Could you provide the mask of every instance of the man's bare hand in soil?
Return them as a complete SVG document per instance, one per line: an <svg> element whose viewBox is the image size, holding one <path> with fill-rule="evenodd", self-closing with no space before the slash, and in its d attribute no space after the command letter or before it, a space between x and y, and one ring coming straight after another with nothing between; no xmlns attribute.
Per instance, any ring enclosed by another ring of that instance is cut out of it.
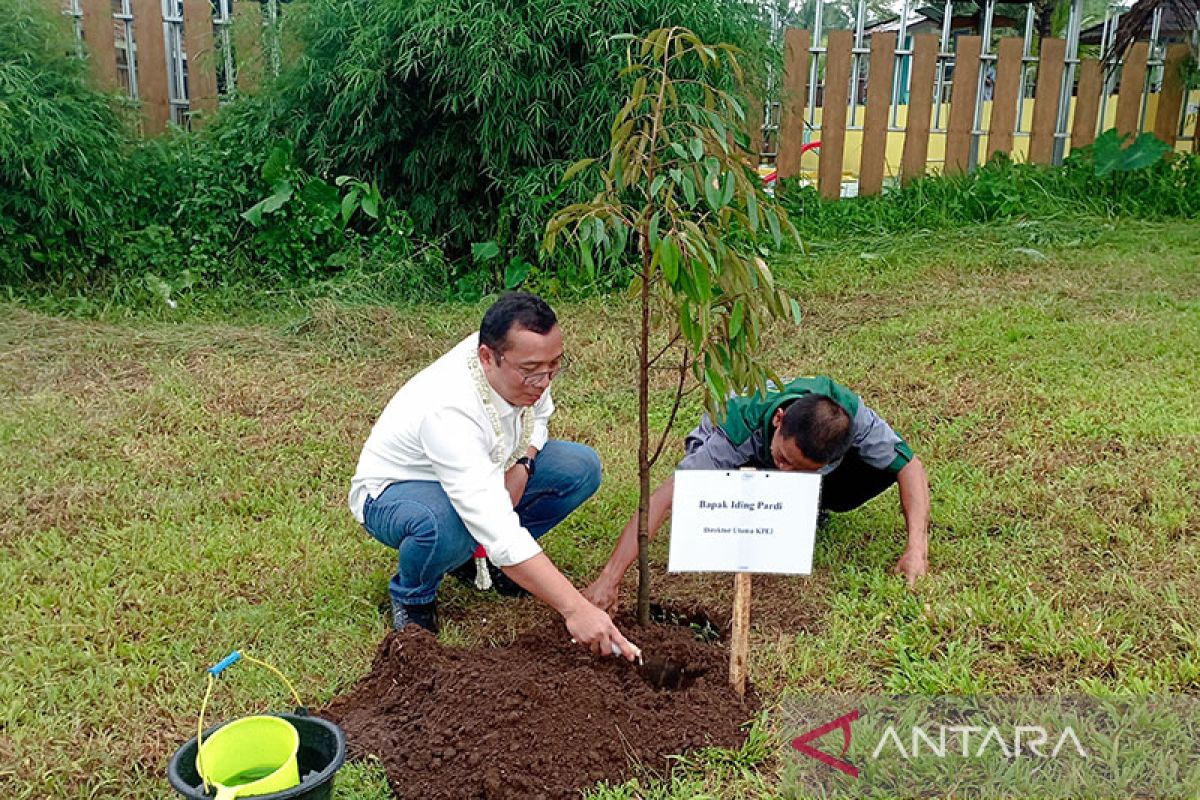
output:
<svg viewBox="0 0 1200 800"><path fill-rule="evenodd" d="M895 573L904 575L910 588L914 588L918 578L926 575L928 570L928 562L927 555L922 551L907 549L897 562L895 568Z"/></svg>
<svg viewBox="0 0 1200 800"><path fill-rule="evenodd" d="M619 606L619 591L620 585L619 580L614 582L602 575L581 591L583 596L591 603L611 616L617 613Z"/></svg>

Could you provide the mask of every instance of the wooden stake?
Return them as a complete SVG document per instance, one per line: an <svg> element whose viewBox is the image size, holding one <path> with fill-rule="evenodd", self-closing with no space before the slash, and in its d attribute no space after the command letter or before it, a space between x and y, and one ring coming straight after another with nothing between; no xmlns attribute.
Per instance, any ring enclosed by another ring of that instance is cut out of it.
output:
<svg viewBox="0 0 1200 800"><path fill-rule="evenodd" d="M749 650L749 631L752 576L750 573L736 573L734 581L734 595L732 625L732 636L730 656L730 684L739 697L743 697L745 693Z"/></svg>

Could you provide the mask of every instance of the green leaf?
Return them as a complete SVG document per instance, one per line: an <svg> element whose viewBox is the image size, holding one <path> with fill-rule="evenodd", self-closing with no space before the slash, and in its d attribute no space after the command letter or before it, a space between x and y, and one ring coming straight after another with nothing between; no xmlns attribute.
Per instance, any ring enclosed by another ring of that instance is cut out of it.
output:
<svg viewBox="0 0 1200 800"><path fill-rule="evenodd" d="M713 113L708 115L710 123L715 132L718 141L724 143L727 138L727 130L723 122L718 114Z"/></svg>
<svg viewBox="0 0 1200 800"><path fill-rule="evenodd" d="M802 312L799 303L793 298L789 298L790 302L792 316L796 325L800 325L802 321Z"/></svg>
<svg viewBox="0 0 1200 800"><path fill-rule="evenodd" d="M699 334L695 320L695 315L692 310L689 303L685 301L680 305L678 319L680 331L684 338L687 345L693 349L699 349L701 344Z"/></svg>
<svg viewBox="0 0 1200 800"><path fill-rule="evenodd" d="M733 339L741 332L745 313L745 302L740 299L735 302L730 316L729 327L729 338Z"/></svg>
<svg viewBox="0 0 1200 800"><path fill-rule="evenodd" d="M340 197L336 188L320 178L312 178L304 184L300 192L300 198L308 210L331 220L340 214Z"/></svg>
<svg viewBox="0 0 1200 800"><path fill-rule="evenodd" d="M594 217L592 221L592 234L591 239L598 247L602 247L607 240L606 228L605 221L599 217Z"/></svg>
<svg viewBox="0 0 1200 800"><path fill-rule="evenodd" d="M379 198L377 193L363 195L361 203L361 208L367 215L373 219L379 219Z"/></svg>
<svg viewBox="0 0 1200 800"><path fill-rule="evenodd" d="M684 173L681 183L685 199L689 208L695 206L697 195L693 172L689 170Z"/></svg>
<svg viewBox="0 0 1200 800"><path fill-rule="evenodd" d="M758 204L757 197L757 188L753 183L750 189L746 194L746 210L749 224L752 232L757 233L759 226Z"/></svg>
<svg viewBox="0 0 1200 800"><path fill-rule="evenodd" d="M721 206L723 207L729 204L733 197L736 186L736 180L734 172L730 171L725 173L723 186L721 196Z"/></svg>
<svg viewBox="0 0 1200 800"><path fill-rule="evenodd" d="M282 180L273 187L273 193L262 202L262 213L270 213L279 209L291 198L294 192L294 188L290 181Z"/></svg>
<svg viewBox="0 0 1200 800"><path fill-rule="evenodd" d="M710 208L714 211L719 211L723 205L721 201L722 195L719 185L719 174L710 172L705 175L703 188L706 200Z"/></svg>
<svg viewBox="0 0 1200 800"><path fill-rule="evenodd" d="M263 224L263 214L279 210L292 196L293 190L292 181L280 181L275 186L275 191L271 193L269 197L249 207L241 213L242 218L254 225Z"/></svg>
<svg viewBox="0 0 1200 800"><path fill-rule="evenodd" d="M525 279L528 275L532 265L522 259L514 258L507 267L505 274L505 288L509 290L516 289Z"/></svg>
<svg viewBox="0 0 1200 800"><path fill-rule="evenodd" d="M564 173L560 181L560 184L568 181L595 162L596 158L586 158L572 164Z"/></svg>
<svg viewBox="0 0 1200 800"><path fill-rule="evenodd" d="M629 228L622 221L614 221L614 231L611 245L609 252L614 264L618 263L624 256L628 243Z"/></svg>
<svg viewBox="0 0 1200 800"><path fill-rule="evenodd" d="M595 276L595 266L590 245L581 243L580 248L581 263L585 270L585 274L589 281L594 280Z"/></svg>
<svg viewBox="0 0 1200 800"><path fill-rule="evenodd" d="M651 199L657 196L662 187L666 183L667 175L659 174L653 181L651 185L650 194Z"/></svg>
<svg viewBox="0 0 1200 800"><path fill-rule="evenodd" d="M782 244L782 236L778 216L770 207L763 210L766 217L774 242L777 247Z"/></svg>
<svg viewBox="0 0 1200 800"><path fill-rule="evenodd" d="M664 276L669 284L674 286L678 278L681 255L679 248L672 237L666 237L661 242L657 250L658 261Z"/></svg>
<svg viewBox="0 0 1200 800"><path fill-rule="evenodd" d="M241 213L241 217L245 219L257 227L262 225L263 220L262 216L263 212L263 207L266 201L263 200Z"/></svg>
<svg viewBox="0 0 1200 800"><path fill-rule="evenodd" d="M292 142L287 139L280 139L273 147L262 168L261 174L264 181L271 185L275 185L285 178L290 171L293 148Z"/></svg>
<svg viewBox="0 0 1200 800"><path fill-rule="evenodd" d="M711 278L709 270L704 263L693 259L692 264L692 276L695 283L699 302L704 305L708 305L712 299Z"/></svg>
<svg viewBox="0 0 1200 800"><path fill-rule="evenodd" d="M631 107L636 108L644 96L647 84L647 78L643 76L635 80L630 97L630 101Z"/></svg>
<svg viewBox="0 0 1200 800"><path fill-rule="evenodd" d="M1132 136L1128 134L1121 135L1113 128L1100 135L1092 145L1093 165L1095 174L1100 177L1116 172L1132 172L1151 166L1162 158L1171 148L1152 134L1144 133L1131 141Z"/></svg>
<svg viewBox="0 0 1200 800"><path fill-rule="evenodd" d="M472 252L472 258L475 263L486 263L496 258L500 252L499 246L493 241L486 241L472 244L471 248Z"/></svg>
<svg viewBox="0 0 1200 800"><path fill-rule="evenodd" d="M348 223L354 212L358 208L359 190L355 189L349 192L342 198L341 205L342 223L344 227Z"/></svg>
<svg viewBox="0 0 1200 800"><path fill-rule="evenodd" d="M692 157L695 161L699 161L703 158L704 152L704 147L703 140L698 137L693 139L690 144Z"/></svg>

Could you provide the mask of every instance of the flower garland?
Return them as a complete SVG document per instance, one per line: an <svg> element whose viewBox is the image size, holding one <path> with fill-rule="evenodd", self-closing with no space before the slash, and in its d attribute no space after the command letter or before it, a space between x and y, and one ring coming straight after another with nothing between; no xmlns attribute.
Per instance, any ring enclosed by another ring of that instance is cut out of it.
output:
<svg viewBox="0 0 1200 800"><path fill-rule="evenodd" d="M522 455L528 451L533 437L534 416L527 407L519 411L521 426L521 432L515 449L506 459L504 451L504 436L498 412L491 398L492 389L485 376L477 351L470 351L467 358L468 366L473 377L477 393L490 422L497 441L490 454L493 463L503 464L504 471L510 469Z"/></svg>
<svg viewBox="0 0 1200 800"><path fill-rule="evenodd" d="M468 366L474 381L477 393L496 437L496 443L489 455L494 464L502 464L505 472L514 465L519 457L527 452L532 441L534 416L529 408L523 408L519 411L521 431L515 450L505 460L503 432L498 412L491 398L492 390L483 371L477 351L470 351L467 356ZM479 590L484 591L491 589L493 585L488 567L486 552L482 546L477 546L473 555L476 572L474 583Z"/></svg>

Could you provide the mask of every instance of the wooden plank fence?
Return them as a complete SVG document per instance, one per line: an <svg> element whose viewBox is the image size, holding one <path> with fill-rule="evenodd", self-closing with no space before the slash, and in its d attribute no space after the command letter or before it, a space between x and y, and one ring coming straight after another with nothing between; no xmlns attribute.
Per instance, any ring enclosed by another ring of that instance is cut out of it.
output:
<svg viewBox="0 0 1200 800"><path fill-rule="evenodd" d="M877 194L888 184L911 181L929 173L961 174L1003 154L1013 159L1045 164L1059 164L1069 152L1091 144L1100 132L1115 128L1122 133L1151 132L1177 150L1200 149L1200 91L1185 88L1180 67L1189 54L1187 44L1160 42L1157 21L1148 41L1135 42L1108 73L1102 59L1080 56L1081 2L1074 3L1064 38L1034 36L1031 11L1022 36L1006 35L1017 26L1005 19L1001 30L992 30L994 3L986 4L986 20L945 18L940 36L926 27L909 32L907 19L919 23L926 10L911 18L908 0L898 20L868 29L859 18L853 31L822 31L819 10L813 30L783 29L784 62L777 115L767 114L766 128L773 132L777 151L762 154L780 178L798 177L816 186L824 197ZM854 107L865 100L865 113Z"/></svg>
<svg viewBox="0 0 1200 800"><path fill-rule="evenodd" d="M1115 127L1124 134L1148 130L1178 149L1200 149L1200 92L1184 87L1180 67L1188 54L1188 45L1135 42L1120 62L1119 77L1107 75L1099 59L1078 57L1078 34L1033 42L1028 24L1025 37L993 35L989 18L981 36L969 32L951 37L948 22L941 33L882 30L866 35L861 20L855 31L781 30L784 62L773 101L755 105L750 119L762 119L761 135L753 137L781 178L798 177L817 185L824 196L834 198L848 193L875 194L891 181L908 182L931 172L962 173L1001 154L1038 163L1056 163L1067 151L1091 144L1100 131ZM107 90L125 90L141 104L144 134L155 135L171 124L198 127L237 92L252 92L280 61L279 37L272 32L282 13L277 0L46 0L66 3L89 57L97 85Z"/></svg>

